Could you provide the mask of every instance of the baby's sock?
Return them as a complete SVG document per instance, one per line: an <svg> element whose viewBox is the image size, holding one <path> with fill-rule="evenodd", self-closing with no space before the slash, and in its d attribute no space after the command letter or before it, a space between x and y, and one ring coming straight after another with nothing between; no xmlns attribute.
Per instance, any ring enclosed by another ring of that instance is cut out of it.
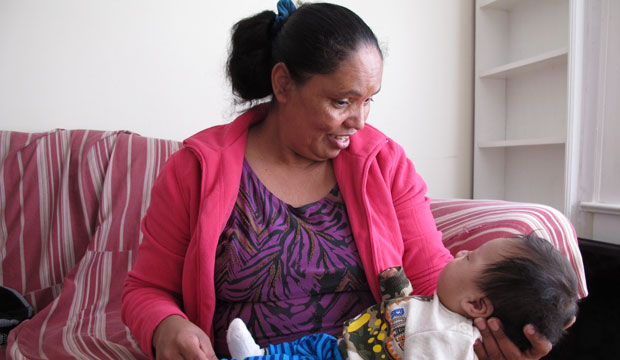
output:
<svg viewBox="0 0 620 360"><path fill-rule="evenodd" d="M227 333L227 342L230 355L238 360L244 359L247 357L264 355L264 350L259 347L254 340L251 334L242 320L236 317L230 324Z"/></svg>

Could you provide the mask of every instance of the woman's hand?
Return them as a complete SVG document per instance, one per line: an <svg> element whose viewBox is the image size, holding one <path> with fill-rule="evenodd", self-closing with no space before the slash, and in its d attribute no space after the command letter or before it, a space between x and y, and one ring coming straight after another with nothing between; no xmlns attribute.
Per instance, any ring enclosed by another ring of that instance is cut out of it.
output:
<svg viewBox="0 0 620 360"><path fill-rule="evenodd" d="M473 322L479 330L482 336L482 342L479 338L474 345L474 351L480 360L484 360L488 359L493 360L501 359L512 360L522 360L539 359L548 354L552 348L552 344L544 337L535 331L535 328L531 325L524 326L524 334L533 346L523 354L519 349L505 334L498 318L492 318L487 321L483 319L477 319Z"/></svg>
<svg viewBox="0 0 620 360"><path fill-rule="evenodd" d="M198 326L180 316L173 315L164 319L157 327L153 336L153 345L155 352L156 360L181 359L217 360L216 356L209 338Z"/></svg>

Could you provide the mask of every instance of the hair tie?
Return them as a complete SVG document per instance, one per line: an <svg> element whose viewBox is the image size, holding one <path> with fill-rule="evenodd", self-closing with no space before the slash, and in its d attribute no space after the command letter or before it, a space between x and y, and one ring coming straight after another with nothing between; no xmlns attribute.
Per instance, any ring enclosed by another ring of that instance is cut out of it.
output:
<svg viewBox="0 0 620 360"><path fill-rule="evenodd" d="M292 12L296 10L294 3L290 0L279 0L277 4L278 13L276 16L275 21L273 25L273 30L276 34L280 30Z"/></svg>

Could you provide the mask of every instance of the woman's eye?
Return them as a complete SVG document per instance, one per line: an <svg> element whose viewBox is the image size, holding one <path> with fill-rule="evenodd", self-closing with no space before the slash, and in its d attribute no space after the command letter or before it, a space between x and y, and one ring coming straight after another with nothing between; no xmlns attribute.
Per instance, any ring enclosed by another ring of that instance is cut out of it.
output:
<svg viewBox="0 0 620 360"><path fill-rule="evenodd" d="M343 107L347 105L348 105L348 101L346 100L334 100L334 104L339 107Z"/></svg>
<svg viewBox="0 0 620 360"><path fill-rule="evenodd" d="M373 99L372 97L367 99L366 98L365 103L368 104L372 102L374 102L374 98Z"/></svg>

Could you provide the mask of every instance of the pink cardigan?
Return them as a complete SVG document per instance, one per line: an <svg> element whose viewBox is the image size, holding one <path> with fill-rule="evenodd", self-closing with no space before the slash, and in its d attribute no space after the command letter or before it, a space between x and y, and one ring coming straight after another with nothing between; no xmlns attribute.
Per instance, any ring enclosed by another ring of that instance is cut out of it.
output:
<svg viewBox="0 0 620 360"><path fill-rule="evenodd" d="M129 272L122 298L122 316L145 353L152 355L152 336L156 327L165 317L175 314L190 319L213 338L212 321L216 298L214 290L214 265L217 242L235 203L239 187L248 128L265 117L269 104L263 104L252 109L229 124L209 128L187 139L183 148L171 156L152 189L150 206L142 222L143 240L133 269ZM376 299L380 299L378 273L387 267L403 266L416 294L430 295L434 292L439 271L453 258L443 245L430 210L430 200L425 196L426 186L401 147L369 124L352 138L349 148L343 151L333 161L334 171L345 202L352 230L371 290Z"/></svg>

